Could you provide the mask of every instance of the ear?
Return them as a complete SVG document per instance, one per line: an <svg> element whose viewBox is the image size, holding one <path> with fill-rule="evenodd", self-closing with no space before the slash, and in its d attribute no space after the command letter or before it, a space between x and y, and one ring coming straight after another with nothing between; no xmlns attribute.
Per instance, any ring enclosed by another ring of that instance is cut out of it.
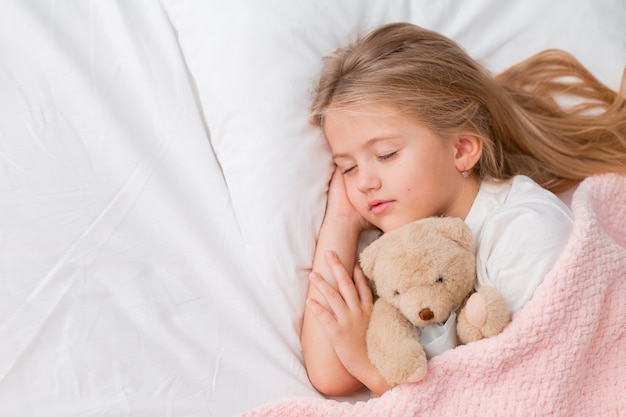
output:
<svg viewBox="0 0 626 417"><path fill-rule="evenodd" d="M454 143L456 151L455 156L455 166L459 172L469 171L477 164L482 154L483 142L481 138L475 135L469 134L460 134L455 139L455 143Z"/></svg>
<svg viewBox="0 0 626 417"><path fill-rule="evenodd" d="M438 222L437 229L440 233L456 242L464 248L468 250L471 250L473 246L473 237L471 231L464 221L459 218L447 217L437 218Z"/></svg>

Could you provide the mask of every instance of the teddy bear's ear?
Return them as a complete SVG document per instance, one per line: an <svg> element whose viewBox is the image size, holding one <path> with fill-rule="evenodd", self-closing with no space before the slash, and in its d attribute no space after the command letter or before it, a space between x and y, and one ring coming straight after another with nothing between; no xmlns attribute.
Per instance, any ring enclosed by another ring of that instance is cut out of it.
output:
<svg viewBox="0 0 626 417"><path fill-rule="evenodd" d="M472 250L474 241L471 231L465 222L461 218L448 217L438 218L437 230L444 235L458 243L464 248L468 250Z"/></svg>

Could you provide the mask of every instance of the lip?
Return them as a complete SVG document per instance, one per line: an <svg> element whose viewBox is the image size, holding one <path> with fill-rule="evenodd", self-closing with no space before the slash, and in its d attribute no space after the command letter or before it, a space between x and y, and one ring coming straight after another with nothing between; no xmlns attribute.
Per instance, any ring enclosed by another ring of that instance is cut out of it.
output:
<svg viewBox="0 0 626 417"><path fill-rule="evenodd" d="M384 213L386 211L393 205L394 201L392 200L373 200L367 203L371 212L376 215Z"/></svg>

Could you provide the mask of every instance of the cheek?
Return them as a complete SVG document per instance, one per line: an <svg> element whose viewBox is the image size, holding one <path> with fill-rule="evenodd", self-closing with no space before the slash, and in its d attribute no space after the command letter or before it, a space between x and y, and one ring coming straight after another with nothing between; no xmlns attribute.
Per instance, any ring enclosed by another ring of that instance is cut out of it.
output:
<svg viewBox="0 0 626 417"><path fill-rule="evenodd" d="M424 175L414 168L404 168L400 166L398 170L395 170L388 180L386 182L389 187L395 188L396 192L401 192L407 194L413 193L416 188L416 181Z"/></svg>
<svg viewBox="0 0 626 417"><path fill-rule="evenodd" d="M394 183L393 182L391 186L395 188L395 192L401 195L406 199L411 200L415 198L414 196L416 192L418 192L419 188L416 183L416 177L408 177L401 180Z"/></svg>
<svg viewBox="0 0 626 417"><path fill-rule="evenodd" d="M346 195L348 200L355 209L360 212L361 207L359 207L363 205L363 194L357 189L355 184L351 181L346 181L345 183L346 191Z"/></svg>

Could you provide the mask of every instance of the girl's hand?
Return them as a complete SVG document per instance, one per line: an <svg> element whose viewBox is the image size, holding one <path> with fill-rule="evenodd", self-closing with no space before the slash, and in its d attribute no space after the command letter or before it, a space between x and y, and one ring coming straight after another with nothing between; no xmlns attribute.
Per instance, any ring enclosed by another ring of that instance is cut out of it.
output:
<svg viewBox="0 0 626 417"><path fill-rule="evenodd" d="M326 211L324 221L329 222L337 221L346 222L356 228L358 232L371 228L371 225L357 212L348 199L345 187L343 176L339 168L335 168L330 181L328 195Z"/></svg>
<svg viewBox="0 0 626 417"><path fill-rule="evenodd" d="M365 336L373 307L373 297L363 273L355 265L359 239L362 231L370 227L369 223L354 209L347 196L342 173L336 169L330 181L326 211L319 234L312 267L313 271L307 297L307 307L304 313L301 338L303 356L309 378L314 387L324 394L336 396L347 395L365 385L379 395L390 388L368 358L366 347ZM354 269L354 282L350 273Z"/></svg>
<svg viewBox="0 0 626 417"><path fill-rule="evenodd" d="M362 380L370 373L372 367L367 354L365 337L373 307L373 296L366 279L358 265L354 269L354 281L334 252L330 251L326 253L326 260L331 270L337 285L337 290L318 274L313 272L310 278L312 283L323 297L325 303L321 303L311 298L307 300L307 306L310 311L319 322L335 350L338 358L349 373Z"/></svg>

